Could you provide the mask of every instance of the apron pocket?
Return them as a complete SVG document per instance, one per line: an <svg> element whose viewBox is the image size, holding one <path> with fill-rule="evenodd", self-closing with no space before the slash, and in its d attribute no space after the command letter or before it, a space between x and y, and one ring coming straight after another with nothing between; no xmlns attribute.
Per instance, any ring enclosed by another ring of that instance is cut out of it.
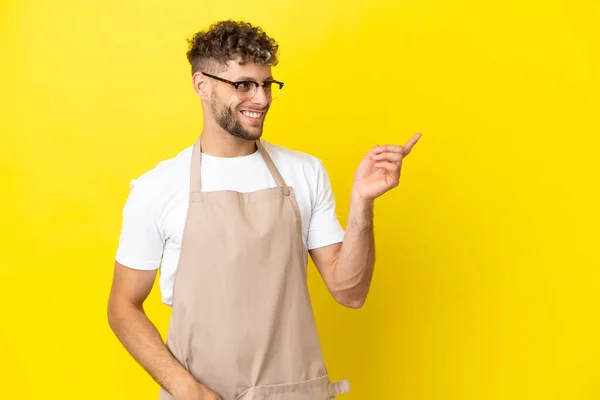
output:
<svg viewBox="0 0 600 400"><path fill-rule="evenodd" d="M326 400L333 399L336 395L349 392L349 382L346 380L334 383L330 382L329 377L327 375L314 379L298 382L283 384L255 386L249 389L236 398L236 400Z"/></svg>

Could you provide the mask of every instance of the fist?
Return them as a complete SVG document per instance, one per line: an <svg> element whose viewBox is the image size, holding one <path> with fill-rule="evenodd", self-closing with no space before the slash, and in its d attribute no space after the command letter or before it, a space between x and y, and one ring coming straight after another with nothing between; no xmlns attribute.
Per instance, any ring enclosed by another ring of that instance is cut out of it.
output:
<svg viewBox="0 0 600 400"><path fill-rule="evenodd" d="M197 383L191 386L190 386L183 392L179 395L174 397L175 400L222 400L221 397L204 385Z"/></svg>

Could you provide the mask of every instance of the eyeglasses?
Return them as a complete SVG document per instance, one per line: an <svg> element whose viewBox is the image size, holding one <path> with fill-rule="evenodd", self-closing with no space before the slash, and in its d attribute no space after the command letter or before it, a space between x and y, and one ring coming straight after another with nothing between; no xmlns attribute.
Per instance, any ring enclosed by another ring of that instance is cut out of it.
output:
<svg viewBox="0 0 600 400"><path fill-rule="evenodd" d="M285 83L274 80L269 80L262 83L259 83L255 81L241 81L233 82L217 76L202 72L206 76L231 85L236 89L236 93L239 99L243 101L253 98L257 92L259 86L262 86L265 92L266 97L270 100L277 98L281 91Z"/></svg>

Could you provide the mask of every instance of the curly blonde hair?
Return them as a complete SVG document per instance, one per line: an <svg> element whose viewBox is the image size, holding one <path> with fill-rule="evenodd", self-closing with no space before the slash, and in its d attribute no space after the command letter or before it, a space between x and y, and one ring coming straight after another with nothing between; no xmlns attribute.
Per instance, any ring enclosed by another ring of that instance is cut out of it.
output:
<svg viewBox="0 0 600 400"><path fill-rule="evenodd" d="M234 60L242 64L250 62L260 65L268 65L275 66L278 62L278 45L275 40L269 37L260 27L256 27L247 22L227 20L218 22L210 26L208 30L198 32L188 41L189 47L187 53L187 58L191 66L192 74L198 71L218 72L220 68L224 69L228 61Z"/></svg>

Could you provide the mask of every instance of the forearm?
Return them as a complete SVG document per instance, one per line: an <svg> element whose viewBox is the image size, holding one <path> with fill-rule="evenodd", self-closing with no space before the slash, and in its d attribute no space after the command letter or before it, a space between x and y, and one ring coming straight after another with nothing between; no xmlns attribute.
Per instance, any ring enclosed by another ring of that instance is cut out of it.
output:
<svg viewBox="0 0 600 400"><path fill-rule="evenodd" d="M133 304L123 301L118 304L110 304L108 313L109 323L116 336L136 361L163 387L176 398L190 386L197 383L191 375L172 355L164 343L160 334L153 323L149 319L142 308L137 307Z"/></svg>
<svg viewBox="0 0 600 400"><path fill-rule="evenodd" d="M351 308L361 307L366 299L373 275L375 255L373 224L373 201L361 199L357 194L353 192L345 237L341 247L339 257L334 266L335 296L340 303Z"/></svg>

